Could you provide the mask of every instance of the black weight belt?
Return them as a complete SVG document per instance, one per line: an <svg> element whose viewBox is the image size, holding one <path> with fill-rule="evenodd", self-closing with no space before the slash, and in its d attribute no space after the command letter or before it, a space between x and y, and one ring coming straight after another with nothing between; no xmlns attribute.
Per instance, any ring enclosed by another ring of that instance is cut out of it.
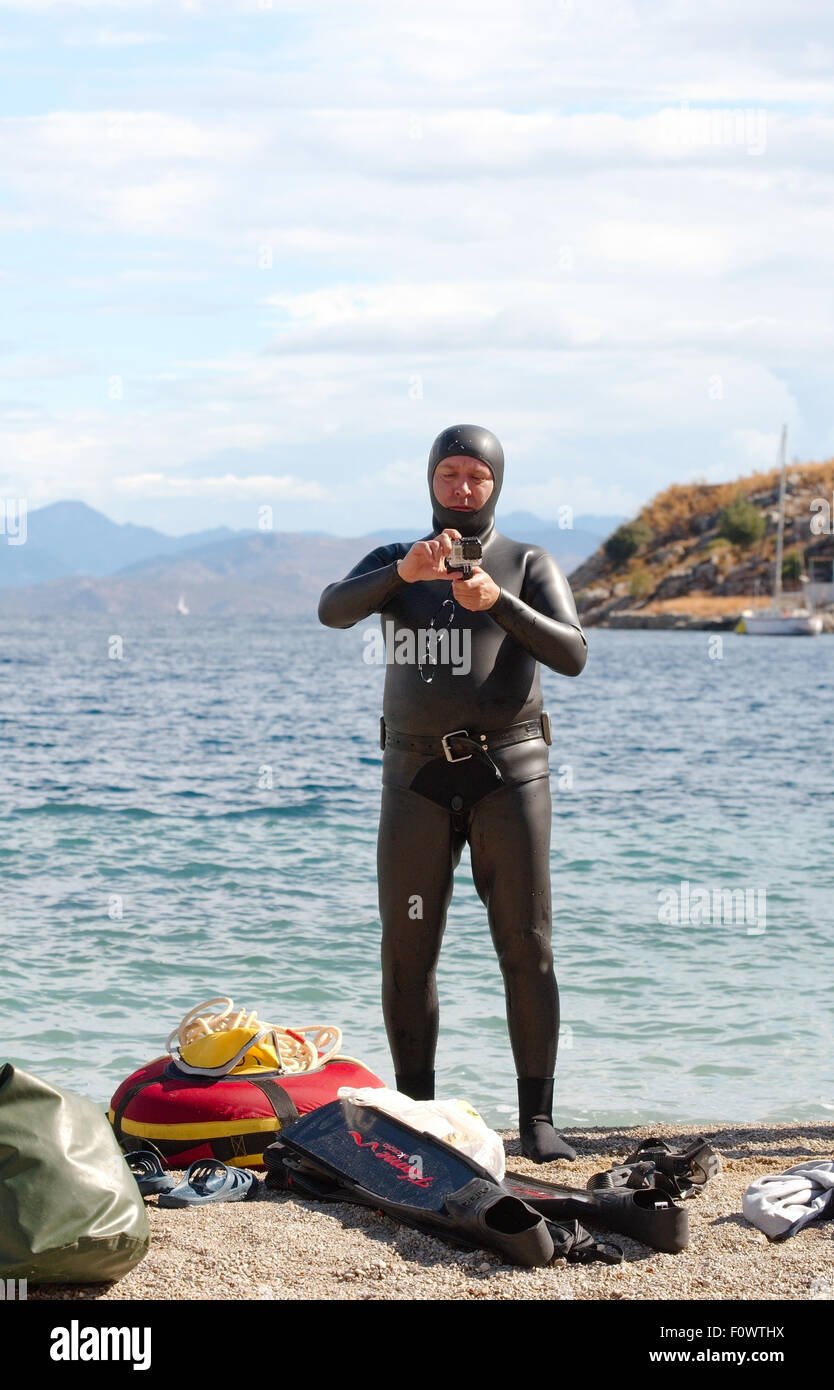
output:
<svg viewBox="0 0 834 1390"><path fill-rule="evenodd" d="M549 717L544 711L540 717L515 724L502 729L483 732L465 729L455 730L441 736L420 736L407 734L393 729L380 719L380 745L383 749L387 747L420 754L428 758L443 757L450 763L461 762L472 757L475 752L485 753L520 742L541 738L549 745L551 741Z"/></svg>

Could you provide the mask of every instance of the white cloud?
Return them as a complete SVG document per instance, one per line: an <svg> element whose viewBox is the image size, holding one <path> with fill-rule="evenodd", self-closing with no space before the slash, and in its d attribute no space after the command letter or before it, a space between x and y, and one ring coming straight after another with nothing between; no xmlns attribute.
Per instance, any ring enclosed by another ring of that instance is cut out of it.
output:
<svg viewBox="0 0 834 1390"><path fill-rule="evenodd" d="M172 265L166 268L140 267L129 267L107 274L101 273L93 275L72 275L67 277L65 283L68 288L106 291L112 298L115 287L140 285L146 287L202 284L211 279L211 273L207 270L190 270L180 265Z"/></svg>
<svg viewBox="0 0 834 1390"><path fill-rule="evenodd" d="M104 16L115 11L132 12L146 12L150 11L174 13L178 10L186 11L199 9L199 0L165 0L0 0L0 10L22 10L28 13L58 11L59 17L79 11L85 12L98 11ZM218 11L230 8L226 0L206 0L206 7ZM275 0L279 5L283 0Z"/></svg>
<svg viewBox="0 0 834 1390"><path fill-rule="evenodd" d="M38 379L76 375L86 370L86 365L79 360L55 355L44 354L36 356L30 356L13 354L7 355L0 350L0 379L30 381L34 378Z"/></svg>
<svg viewBox="0 0 834 1390"><path fill-rule="evenodd" d="M169 236L180 234L191 235L195 218L208 213L216 198L219 186L212 180L168 175L151 183L133 185L104 195L103 203L108 206L111 219L116 228L133 233L162 233Z"/></svg>
<svg viewBox="0 0 834 1390"><path fill-rule="evenodd" d="M172 160L203 162L219 167L246 158L264 144L264 132L254 121L245 126L231 118L200 121L153 110L145 111L112 109L93 111L54 111L44 115L0 118L0 140L8 158L9 171L15 179L48 171L56 161L73 166L76 173L88 170L98 176L121 169L128 180L134 174L137 164L149 165L162 173Z"/></svg>
<svg viewBox="0 0 834 1390"><path fill-rule="evenodd" d="M299 350L305 347L378 346L383 342L410 350L427 340L440 344L448 333L456 338L463 326L467 343L486 341L500 307L502 286L452 283L443 284L408 284L328 287L308 293L272 295L265 301L273 307L281 309L296 328L288 335L284 345L279 337L273 346L278 350Z"/></svg>
<svg viewBox="0 0 834 1390"><path fill-rule="evenodd" d="M502 492L501 507L506 512L518 510L529 511L545 519L558 517L559 507L568 503L575 512L594 512L600 510L601 500L599 481L588 475L570 476L554 475L538 483L518 485L511 482ZM633 515L646 499L637 490L614 481L609 483L605 489L603 506L605 514Z"/></svg>
<svg viewBox="0 0 834 1390"><path fill-rule="evenodd" d="M100 468L106 468L109 451L109 441L90 423L85 425L65 417L52 421L39 421L35 427L26 429L4 429L0 424L0 450L8 475L24 479L35 479L38 485L48 482L52 478L65 479L68 470L82 464L86 477L96 477Z"/></svg>
<svg viewBox="0 0 834 1390"><path fill-rule="evenodd" d="M308 466L340 506L331 525L386 497L398 508L423 481L424 444L450 419L475 418L495 426L519 470L506 483L512 504L542 511L567 482L590 510L622 509L674 476L759 465L757 450L783 417L815 439L826 438L833 337L824 292L834 270L834 118L827 114L831 21L817 0L787 12L781 0L679 0L652 13L624 0L521 0L512 16L503 0L423 0L418 8L377 0L205 0L188 5L170 0L0 0L0 9L27 10L66 43L83 30L103 48L125 44L128 74L77 49L79 100L106 107L0 119L0 154L9 195L0 223L9 232L38 232L21 284L55 310L43 335L21 317L7 333L27 360L26 395L0 421L1 456L18 479L61 496L69 489L112 496L116 476L131 504L153 485L165 499L218 496L220 487L296 486ZM93 409L121 340L132 365L122 403ZM73 408L55 366L77 352L90 362L90 378L72 382Z"/></svg>
<svg viewBox="0 0 834 1390"><path fill-rule="evenodd" d="M0 420L0 449L16 492L25 491L25 479L36 478L58 496L104 486L132 496L255 496L270 488L290 501L316 500L322 486L333 503L331 529L355 528L373 507L393 509L425 489L425 459L432 437L445 425L459 419L477 420L496 430L513 465L507 479L507 505L544 509L558 478L558 497L583 510L622 510L675 477L694 476L724 457L731 477L741 470L739 439L758 422L797 421L798 405L784 384L767 368L716 355L652 352L633 358L616 353L506 351L502 353L432 356L416 375L384 354L347 359L341 354L230 361L228 372L220 361L157 375L174 379L126 385L125 397L109 409ZM645 441L653 433L680 440L675 452L646 452ZM582 494L579 503L563 493L566 482ZM314 475L301 477L294 460L301 458ZM709 388L718 377L721 397L712 399ZM614 485L619 499L616 509L606 501ZM407 439L407 450L390 442ZM718 454L714 439L727 443ZM609 475L616 459L616 484Z"/></svg>
<svg viewBox="0 0 834 1390"><path fill-rule="evenodd" d="M182 477L153 472L115 478L114 483L116 491L124 493L138 493L145 497L209 497L225 500L272 498L317 501L326 494L320 483L300 480L291 476L266 475L241 477L229 474L218 477Z"/></svg>
<svg viewBox="0 0 834 1390"><path fill-rule="evenodd" d="M797 133L795 121L757 107L738 108L699 107L690 103L660 104L654 112L630 114L592 110L572 115L554 108L518 113L489 106L445 107L438 102L420 111L401 105L388 108L382 121L379 109L321 108L302 113L303 144L317 157L332 158L337 154L377 176L384 174L402 180L464 177L468 182L481 173L517 178L539 171L590 169L615 162L650 167L682 164L744 168L768 149L768 133L792 144ZM830 145L834 122L820 117L820 136Z"/></svg>
<svg viewBox="0 0 834 1390"><path fill-rule="evenodd" d="M780 430L776 428L769 432L747 428L736 428L729 433L728 446L738 461L740 469L744 471L753 471L772 468L777 465Z"/></svg>
<svg viewBox="0 0 834 1390"><path fill-rule="evenodd" d="M761 313L762 295L727 283L714 272L744 261L739 248L721 250L720 237L703 240L668 228L626 223L604 226L600 235L589 234L589 246L576 247L576 261L547 281L499 280L371 284L338 284L307 292L267 296L267 305L281 312L271 350L279 354L390 351L415 369L420 353L492 353L509 349L533 352L611 348L651 350L666 346L687 350L700 349L724 357L729 349L758 356L788 345L823 350L832 344L831 324L815 302L815 292L775 278L766 291L769 313ZM646 270L644 277L612 278L612 271L635 268Z"/></svg>
<svg viewBox="0 0 834 1390"><path fill-rule="evenodd" d="M601 258L615 265L645 267L651 270L714 273L727 269L731 261L731 241L725 230L650 220L634 221L619 220L598 223L591 229L589 249Z"/></svg>
<svg viewBox="0 0 834 1390"><path fill-rule="evenodd" d="M425 460L411 460L395 459L384 467L369 473L360 474L349 481L349 490L356 496L372 500L383 497L387 500L411 500L420 495L426 484L427 465Z"/></svg>
<svg viewBox="0 0 834 1390"><path fill-rule="evenodd" d="M106 27L88 34L80 34L67 37L66 41L69 46L89 46L104 48L121 48L141 46L165 42L166 35L158 32L116 29L111 27Z"/></svg>
<svg viewBox="0 0 834 1390"><path fill-rule="evenodd" d="M332 270L375 282L377 298L402 294L396 285L406 265L412 282L445 282L452 297L444 321L454 319L456 282L524 279L549 285L549 342L609 341L618 300L636 299L642 286L644 324L663 275L676 277L675 293L693 298L670 306L678 324L697 317L698 297L686 282L767 267L768 294L802 262L828 276L834 256L834 120L779 117L769 120L767 163L749 157L745 149L663 145L659 114L633 118L596 112L581 116L484 110L435 110L421 117L421 138L409 140L409 110L299 110L192 118L155 111L54 112L46 116L0 119L0 154L15 203L0 214L5 230L51 229L60 222L64 236L110 233L121 239L154 236L163 244L197 238L203 255L220 256L240 269L262 267L263 295L278 304L269 282L287 285L287 266L313 264L326 285L310 290L309 306L281 288L287 310L311 340L333 295ZM365 343L383 311L370 304L353 318ZM749 305L738 305L735 321L749 320L763 293L751 280ZM561 262L568 256L584 293L575 296ZM415 305L403 321L428 322L429 312ZM348 318L337 313L334 326L346 341ZM505 339L514 311L508 304L499 336ZM589 308L604 284L606 305ZM174 251L187 279L195 270ZM474 305L470 324L487 320Z"/></svg>

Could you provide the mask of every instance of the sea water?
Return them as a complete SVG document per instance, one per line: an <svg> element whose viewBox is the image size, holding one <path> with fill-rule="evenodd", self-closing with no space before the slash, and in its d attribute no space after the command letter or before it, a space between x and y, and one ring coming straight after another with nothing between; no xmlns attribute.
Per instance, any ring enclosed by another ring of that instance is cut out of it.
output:
<svg viewBox="0 0 834 1390"><path fill-rule="evenodd" d="M339 633L299 619L133 619L92 616L7 622L0 648L0 864L2 1057L103 1103L126 1074L163 1051L166 1037L189 1007L221 994L284 1026L333 1022L344 1031L344 1048L394 1083L381 1014L375 855L381 760L377 737L384 669L363 661L365 625ZM576 681L542 672L552 723L554 941L563 1017L558 1073L558 1119L573 1125L819 1119L834 1114L834 1036L830 963L833 901L834 641L820 639L591 630L587 670ZM514 1121L515 1090L500 974L465 852L457 874L440 965L439 1094L465 1096L498 1128Z"/></svg>

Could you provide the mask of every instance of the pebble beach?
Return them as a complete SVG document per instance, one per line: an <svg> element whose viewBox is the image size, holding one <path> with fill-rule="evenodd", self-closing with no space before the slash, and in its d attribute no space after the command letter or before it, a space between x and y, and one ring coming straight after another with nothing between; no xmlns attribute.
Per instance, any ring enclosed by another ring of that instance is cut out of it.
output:
<svg viewBox="0 0 834 1390"><path fill-rule="evenodd" d="M766 1126L676 1127L662 1136L676 1147L693 1134L703 1134L723 1158L723 1172L689 1202L691 1240L687 1250L675 1255L654 1252L624 1236L613 1237L625 1250L622 1265L555 1263L544 1269L525 1270L502 1264L498 1256L485 1251L462 1252L367 1209L343 1204L321 1205L269 1190L261 1179L254 1200L184 1210L158 1209L154 1197L147 1202L152 1239L148 1256L119 1283L105 1286L42 1286L29 1288L29 1299L88 1300L343 1300L583 1300L834 1300L834 1222L817 1222L784 1243L772 1243L741 1214L742 1192L756 1178L814 1158L830 1158L834 1150L834 1124L804 1123ZM614 1165L657 1128L566 1130L578 1153L577 1161L537 1167L521 1158L517 1134L503 1134L510 1169L583 1188L591 1175Z"/></svg>

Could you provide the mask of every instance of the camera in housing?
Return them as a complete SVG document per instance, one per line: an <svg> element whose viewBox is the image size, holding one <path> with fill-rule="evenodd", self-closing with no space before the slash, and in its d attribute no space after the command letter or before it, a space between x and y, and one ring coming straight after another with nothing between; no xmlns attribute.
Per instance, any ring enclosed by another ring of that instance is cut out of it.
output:
<svg viewBox="0 0 834 1390"><path fill-rule="evenodd" d="M482 557L482 549L481 542L476 538L463 538L456 540L452 540L452 550L445 562L447 571L458 573L464 578L471 577L473 570L473 564L480 561Z"/></svg>

